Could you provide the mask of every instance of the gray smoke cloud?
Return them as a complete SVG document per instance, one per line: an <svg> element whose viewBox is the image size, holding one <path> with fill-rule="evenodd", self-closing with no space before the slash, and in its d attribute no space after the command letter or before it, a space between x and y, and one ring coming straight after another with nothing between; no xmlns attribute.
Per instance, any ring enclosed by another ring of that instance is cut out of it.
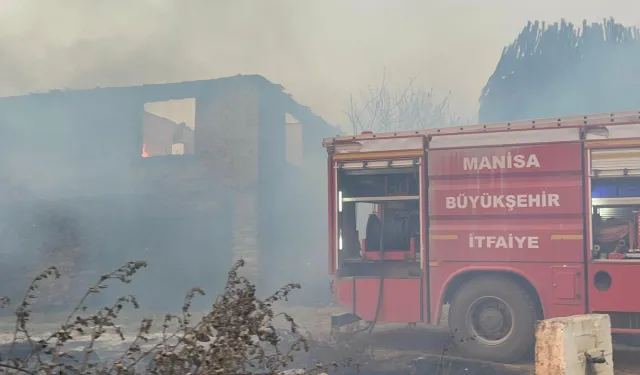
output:
<svg viewBox="0 0 640 375"><path fill-rule="evenodd" d="M59 88L81 88L214 78L239 74L258 73L284 86L299 100L332 122L346 125L345 109L349 94L379 81L384 67L392 80L403 83L411 76L420 74L417 84L441 93L453 92L452 106L461 116L473 116L477 108L478 95L487 78L493 71L503 46L509 44L529 19L555 21L562 18L578 23L585 18L595 22L612 15L620 23L632 25L640 9L640 3L632 0L605 2L598 0L543 0L525 3L502 0L394 0L314 0L305 1L191 0L187 2L175 0L60 0L53 2L34 0L1 0L0 5L0 66L3 80L0 95L13 95Z"/></svg>
<svg viewBox="0 0 640 375"><path fill-rule="evenodd" d="M403 86L411 76L419 75L414 87L432 88L440 95L452 91L452 108L456 115L469 118L475 115L480 90L494 70L503 47L512 42L529 19L556 21L562 17L579 24L583 18L596 21L611 15L619 22L630 25L637 21L630 18L640 13L640 1L621 0L609 6L597 0L542 0L526 3L509 0L433 0L290 0L286 1L214 0L0 0L0 95L16 95L37 91L130 85L214 78L239 74L260 74L286 88L295 98L329 121L349 129L344 111L348 106L349 94L379 82L385 70L390 81ZM41 237L57 239L58 227L46 228L44 224L57 223L60 214L70 217L80 224L76 240L84 245L107 242L104 237L122 237L122 249L139 248L125 236L145 215L124 204L110 215L94 215L104 206L113 208L109 201L91 202L76 200L67 206L48 196L51 201L41 206L16 208L17 216L5 212L0 219L27 230L5 237L6 249L23 249ZM319 248L306 269L293 261L272 273L291 275L291 280L311 284L312 297L328 290L324 279L326 250L319 241L309 241ZM298 180L319 181L315 186L301 185L286 192L313 197L325 197L324 163ZM5 169L5 175L15 180L21 172L43 177L41 159L15 156L8 147L4 152L14 156L15 169ZM49 172L61 179L62 171L69 171L64 181L78 180L59 154L61 159L49 158ZM180 225L152 216L156 227L174 228L174 241L182 240ZM189 262L211 256L207 248L198 257L188 258L181 265L184 273L198 274L197 267ZM290 220L301 222L299 232L307 229L319 234L311 219L298 220L299 212ZM16 194L36 190L51 195L51 190L35 183L30 186L16 188ZM30 224L42 211L47 215L42 228ZM201 224L213 227L229 221L222 216ZM307 282L296 279L308 270L319 271ZM324 208L311 218L326 224ZM125 253L129 259L143 257L146 253ZM170 257L159 256L149 261L159 260L171 265ZM85 260L91 264L104 265L101 258ZM15 254L11 262L30 257ZM91 147L93 143L77 141L83 147ZM96 193L85 187L87 197ZM208 272L203 262L201 274ZM230 262L221 265L225 270Z"/></svg>

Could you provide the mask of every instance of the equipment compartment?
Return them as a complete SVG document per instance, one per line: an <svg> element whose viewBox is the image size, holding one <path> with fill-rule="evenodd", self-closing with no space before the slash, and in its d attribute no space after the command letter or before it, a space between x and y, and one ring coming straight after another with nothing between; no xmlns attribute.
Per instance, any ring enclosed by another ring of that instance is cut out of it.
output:
<svg viewBox="0 0 640 375"><path fill-rule="evenodd" d="M419 206L420 200L419 165L417 160L358 163L346 163L339 165L337 182L338 198L338 235L339 273L343 276L367 276L378 275L381 267L389 268L386 273L398 277L412 277L420 275L419 259L420 255L420 215ZM380 259L388 262L378 263Z"/></svg>
<svg viewBox="0 0 640 375"><path fill-rule="evenodd" d="M592 247L593 257L603 259L640 259L639 217L640 205L640 149L634 148L629 149L591 150L590 155L591 164L590 173L592 215L591 219Z"/></svg>

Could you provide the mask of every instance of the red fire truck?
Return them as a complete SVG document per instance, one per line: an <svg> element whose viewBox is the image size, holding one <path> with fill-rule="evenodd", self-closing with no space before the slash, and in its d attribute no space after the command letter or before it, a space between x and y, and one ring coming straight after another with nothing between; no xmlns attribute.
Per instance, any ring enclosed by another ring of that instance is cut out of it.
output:
<svg viewBox="0 0 640 375"><path fill-rule="evenodd" d="M502 362L516 361L531 352L534 342L534 328L536 320L594 312L610 314L613 333L640 334L640 300L632 292L640 283L640 111L458 127L334 137L323 139L328 152L329 226L329 271L334 277L332 288L337 300L352 312L332 317L332 325L340 326L359 319L370 322L440 323L444 305L449 305L448 324L463 355Z"/></svg>

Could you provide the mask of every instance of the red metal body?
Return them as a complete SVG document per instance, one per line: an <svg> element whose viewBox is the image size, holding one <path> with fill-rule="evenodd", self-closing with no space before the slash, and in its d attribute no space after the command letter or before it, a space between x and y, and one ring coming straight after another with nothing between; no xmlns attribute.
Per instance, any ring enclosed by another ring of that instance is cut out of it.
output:
<svg viewBox="0 0 640 375"><path fill-rule="evenodd" d="M636 214L636 238L635 247L636 249L640 249L640 212L639 212L637 213Z"/></svg>
<svg viewBox="0 0 640 375"><path fill-rule="evenodd" d="M640 315L640 299L632 298L632 287L640 284L640 259L600 259L592 257L592 177L591 156L593 150L619 150L622 155L628 150L640 150L640 111L618 114L602 114L569 118L482 125L466 128L433 129L383 134L366 134L325 139L324 145L329 151L328 171L329 189L329 272L335 276L334 289L337 299L365 321L374 319L379 298L380 276L342 276L338 259L337 172L345 162L414 159L419 163L421 243L414 243L416 264L421 273L418 277L386 277L378 321L435 323L440 320L442 305L448 302L459 286L472 275L495 273L509 275L528 287L544 318L602 311L611 315L614 331L640 333L640 323L627 322L631 313ZM640 243L640 224L636 218L634 237L629 239L637 248ZM406 259L411 257L401 252L389 252L384 259ZM605 272L610 278L608 287L603 287L600 281ZM365 254L368 260L380 259L379 253Z"/></svg>

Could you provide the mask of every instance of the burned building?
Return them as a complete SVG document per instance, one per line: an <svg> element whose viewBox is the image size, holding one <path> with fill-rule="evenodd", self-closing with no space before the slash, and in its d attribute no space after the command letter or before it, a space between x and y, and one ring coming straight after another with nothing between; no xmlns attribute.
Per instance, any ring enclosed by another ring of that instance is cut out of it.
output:
<svg viewBox="0 0 640 375"><path fill-rule="evenodd" d="M150 265L131 286L145 292L141 302L154 307L175 306L188 287L196 284L208 289L220 287L233 260L241 257L248 261L244 270L266 289L288 282L304 282L314 270L326 270L325 153L321 146L322 138L340 132L284 92L282 87L256 75L238 76L212 80L41 93L0 99L0 180L2 274L1 295L11 294L14 288L27 285L23 278L50 263L62 264L62 271L75 276L76 280L60 290L69 295L77 283L82 288L99 274L130 260L146 260Z"/></svg>

